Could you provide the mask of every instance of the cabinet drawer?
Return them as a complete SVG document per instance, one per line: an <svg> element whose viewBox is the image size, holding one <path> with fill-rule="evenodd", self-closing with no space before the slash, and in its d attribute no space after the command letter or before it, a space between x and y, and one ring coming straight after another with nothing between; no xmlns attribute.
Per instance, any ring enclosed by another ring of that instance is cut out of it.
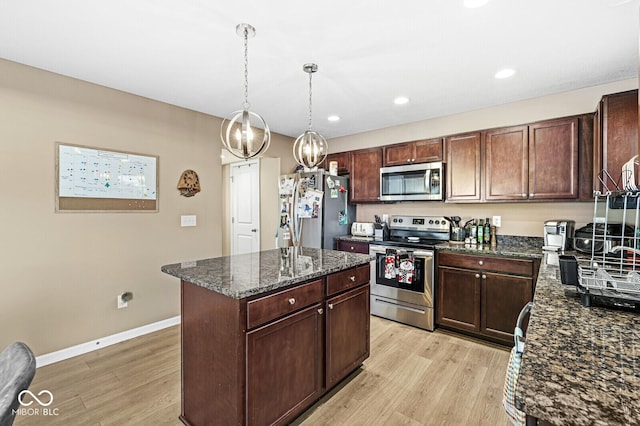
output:
<svg viewBox="0 0 640 426"><path fill-rule="evenodd" d="M323 280L320 279L303 285L277 293L247 302L247 327L250 329L305 307L322 300L323 296Z"/></svg>
<svg viewBox="0 0 640 426"><path fill-rule="evenodd" d="M449 266L468 269L499 272L503 273L527 276L533 276L533 261L529 260L499 257L493 257L472 255L458 254L447 252L440 252L438 256L438 264L444 266Z"/></svg>
<svg viewBox="0 0 640 426"><path fill-rule="evenodd" d="M343 271L327 276L327 295L331 295L355 287L368 283L370 279L370 268L369 263L365 265Z"/></svg>
<svg viewBox="0 0 640 426"><path fill-rule="evenodd" d="M354 241L338 240L337 244L337 248L339 251L343 251L368 254L369 252L369 243L367 242Z"/></svg>

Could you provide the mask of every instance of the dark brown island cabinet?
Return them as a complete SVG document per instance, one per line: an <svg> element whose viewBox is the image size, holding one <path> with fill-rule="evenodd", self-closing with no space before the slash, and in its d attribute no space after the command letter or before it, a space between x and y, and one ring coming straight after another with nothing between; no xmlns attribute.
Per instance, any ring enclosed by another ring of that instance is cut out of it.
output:
<svg viewBox="0 0 640 426"><path fill-rule="evenodd" d="M287 425L333 387L361 365L369 355L369 263L301 283L288 288L240 299L232 298L187 281L181 280L182 344L182 422L187 425Z"/></svg>
<svg viewBox="0 0 640 426"><path fill-rule="evenodd" d="M518 315L525 304L533 300L534 285L540 260L461 254L441 251L438 256L438 274L436 316L436 321L439 326L473 335L488 340L508 345L513 345L513 332Z"/></svg>

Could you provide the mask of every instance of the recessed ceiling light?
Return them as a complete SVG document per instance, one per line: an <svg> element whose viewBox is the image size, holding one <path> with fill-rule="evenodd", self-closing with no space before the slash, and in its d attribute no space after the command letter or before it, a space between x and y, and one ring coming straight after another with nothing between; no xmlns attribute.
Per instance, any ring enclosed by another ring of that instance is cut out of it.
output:
<svg viewBox="0 0 640 426"><path fill-rule="evenodd" d="M468 8L477 8L483 6L487 4L489 0L464 0L464 6Z"/></svg>
<svg viewBox="0 0 640 426"><path fill-rule="evenodd" d="M408 103L409 102L409 98L402 96L400 96L394 99L394 104L399 105L403 105Z"/></svg>
<svg viewBox="0 0 640 426"><path fill-rule="evenodd" d="M337 115L332 115L328 117L328 121L333 122L341 121L340 120L341 118Z"/></svg>
<svg viewBox="0 0 640 426"><path fill-rule="evenodd" d="M515 74L515 69L506 68L497 72L494 76L497 79L503 79L511 77Z"/></svg>

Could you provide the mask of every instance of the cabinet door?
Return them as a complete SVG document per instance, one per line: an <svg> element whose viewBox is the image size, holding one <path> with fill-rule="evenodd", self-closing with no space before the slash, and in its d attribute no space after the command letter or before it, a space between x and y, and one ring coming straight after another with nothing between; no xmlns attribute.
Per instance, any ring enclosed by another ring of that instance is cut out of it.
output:
<svg viewBox="0 0 640 426"><path fill-rule="evenodd" d="M415 163L422 163L429 162L442 161L443 142L442 138L433 139L418 141L415 142L413 161Z"/></svg>
<svg viewBox="0 0 640 426"><path fill-rule="evenodd" d="M461 135L450 136L445 139L446 159L446 171L447 179L446 183L447 201L481 201L481 133L477 132Z"/></svg>
<svg viewBox="0 0 640 426"><path fill-rule="evenodd" d="M518 200L527 199L528 191L528 144L527 125L507 128L490 130L485 133L485 179L486 185L485 200Z"/></svg>
<svg viewBox="0 0 640 426"><path fill-rule="evenodd" d="M571 118L546 121L529 125L529 199L578 199L578 118Z"/></svg>
<svg viewBox="0 0 640 426"><path fill-rule="evenodd" d="M330 388L356 368L369 356L370 347L369 336L370 319L369 310L369 284L327 300L326 319L326 387Z"/></svg>
<svg viewBox="0 0 640 426"><path fill-rule="evenodd" d="M350 160L350 191L351 201L355 203L360 202L378 202L380 193L380 168L382 165L382 148L373 148L360 150L351 151Z"/></svg>
<svg viewBox="0 0 640 426"><path fill-rule="evenodd" d="M405 143L401 144L390 145L383 147L383 166L407 165L413 163L414 153L414 147L415 147L413 143Z"/></svg>
<svg viewBox="0 0 640 426"><path fill-rule="evenodd" d="M301 412L320 395L322 390L323 334L323 325L322 304L316 305L247 333L246 341L247 359L246 389L248 424L257 425L284 424Z"/></svg>
<svg viewBox="0 0 640 426"><path fill-rule="evenodd" d="M614 181L621 182L622 165L638 153L638 89L625 92L604 96L599 106L601 141L601 146L596 146L594 150L600 150L601 154L596 153L595 158L600 161L594 165L596 176L604 169L610 174ZM596 188L601 190L601 185L598 181ZM609 189L613 189L612 185L608 182Z"/></svg>
<svg viewBox="0 0 640 426"><path fill-rule="evenodd" d="M322 168L329 170L331 161L336 161L338 165L338 173L349 173L349 160L350 152L342 152L340 153L336 153L328 154L324 162Z"/></svg>
<svg viewBox="0 0 640 426"><path fill-rule="evenodd" d="M509 344L513 344L513 332L519 313L526 303L533 300L533 281L531 277L522 277L491 273L482 273L482 307L481 332L488 336L500 339Z"/></svg>
<svg viewBox="0 0 640 426"><path fill-rule="evenodd" d="M480 284L481 276L479 272L462 269L446 267L438 267L439 273L436 311L437 321L438 325L448 326L459 330L477 332L480 330Z"/></svg>

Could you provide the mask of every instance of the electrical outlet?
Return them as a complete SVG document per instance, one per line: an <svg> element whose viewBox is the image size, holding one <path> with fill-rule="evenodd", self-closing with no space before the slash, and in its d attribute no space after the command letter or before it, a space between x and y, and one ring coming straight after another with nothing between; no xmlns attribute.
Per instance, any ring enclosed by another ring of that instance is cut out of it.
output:
<svg viewBox="0 0 640 426"><path fill-rule="evenodd" d="M493 219L492 224L497 227L501 227L501 216L493 216Z"/></svg>
<svg viewBox="0 0 640 426"><path fill-rule="evenodd" d="M117 309L121 309L129 307L128 306L128 301L124 301L122 297L122 294L118 294L120 295L117 295Z"/></svg>

